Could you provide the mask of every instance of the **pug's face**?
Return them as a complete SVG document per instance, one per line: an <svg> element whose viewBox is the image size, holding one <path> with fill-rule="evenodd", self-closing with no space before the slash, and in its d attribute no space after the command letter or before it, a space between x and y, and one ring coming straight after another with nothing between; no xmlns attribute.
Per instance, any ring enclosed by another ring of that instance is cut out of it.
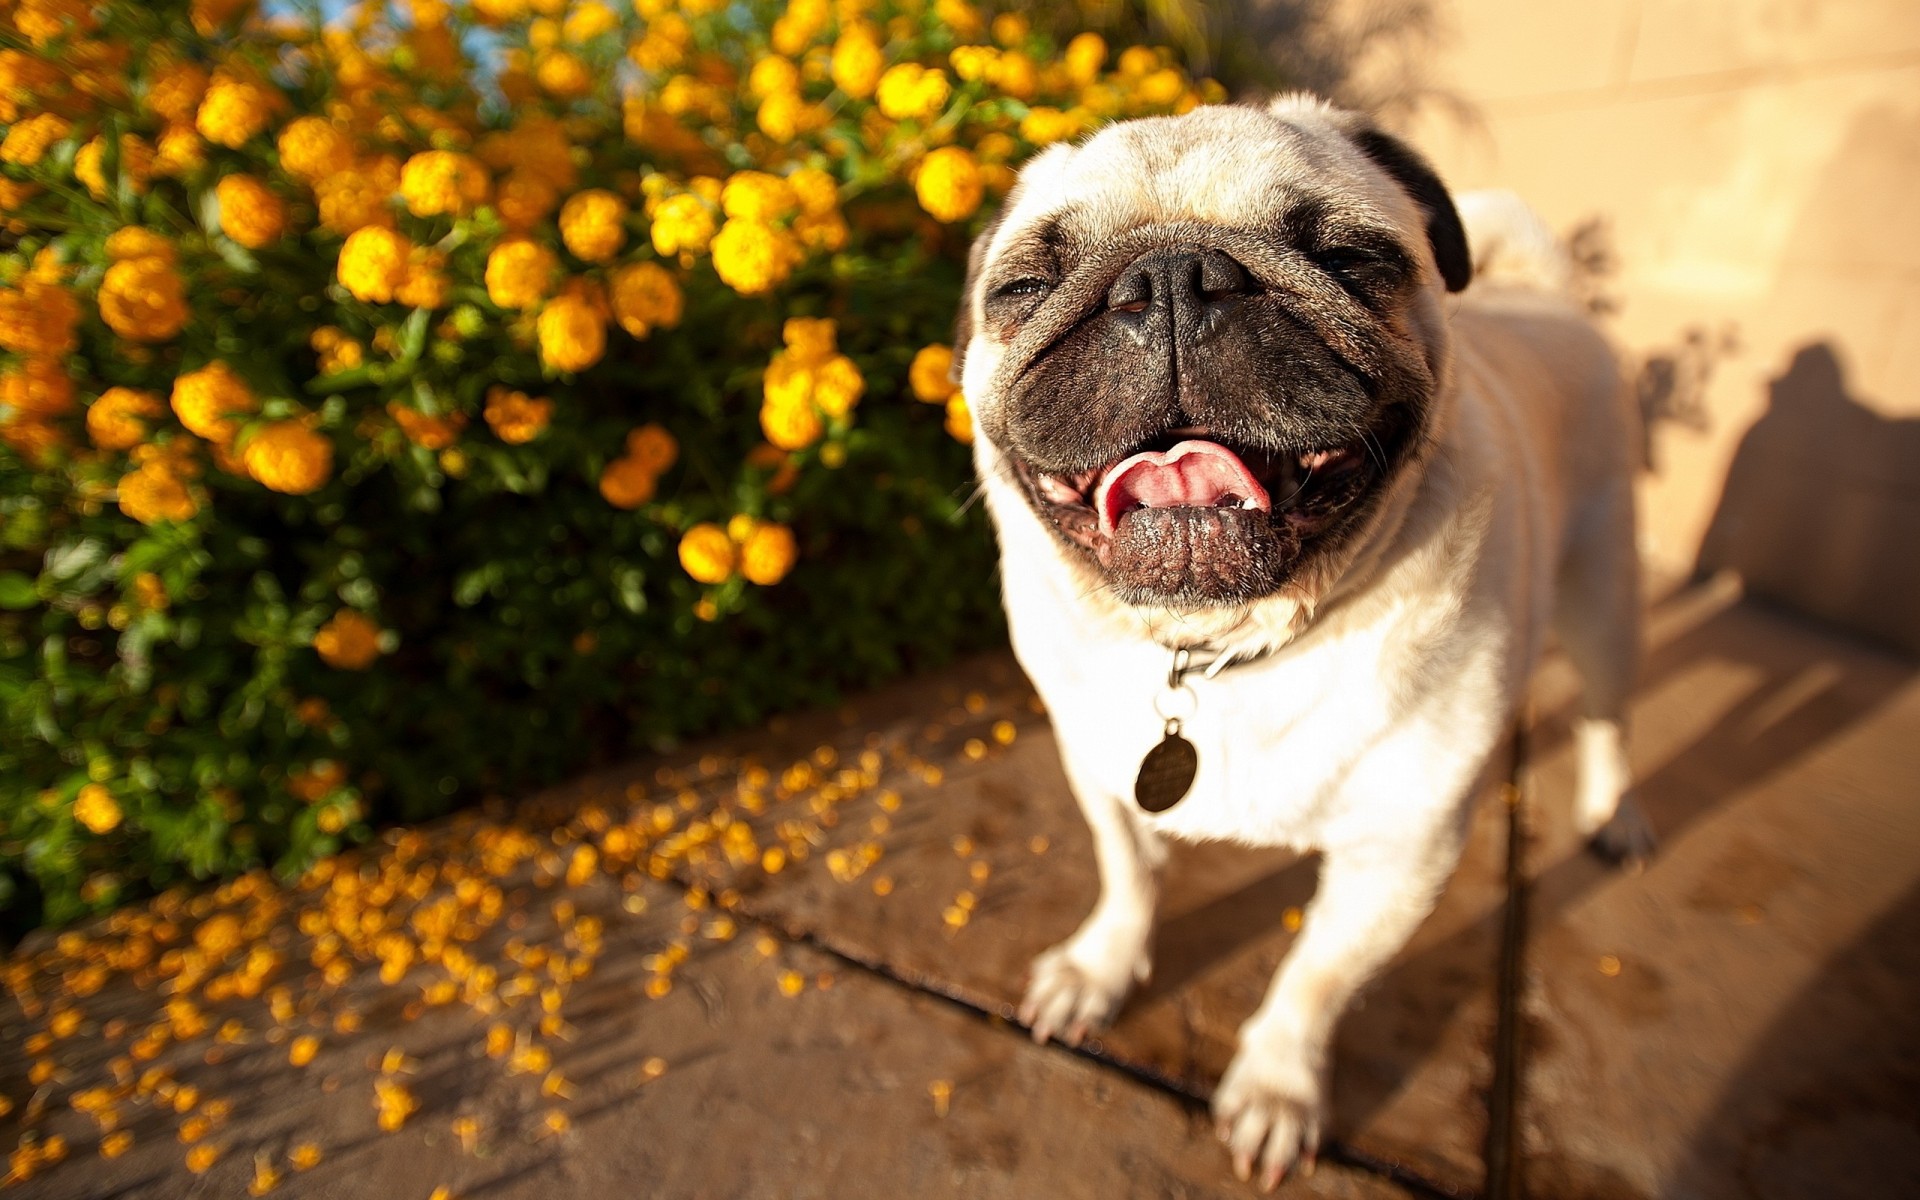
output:
<svg viewBox="0 0 1920 1200"><path fill-rule="evenodd" d="M1079 147L1056 147L1028 164L996 223L976 243L956 344L963 389L979 416L982 468L1003 474L1072 556L1130 604L1184 607L1245 603L1276 592L1362 529L1385 489L1419 456L1446 361L1441 289L1464 287L1470 272L1461 225L1439 180L1410 150L1353 117L1308 100L1282 100L1269 109L1225 107L1113 125Z"/></svg>

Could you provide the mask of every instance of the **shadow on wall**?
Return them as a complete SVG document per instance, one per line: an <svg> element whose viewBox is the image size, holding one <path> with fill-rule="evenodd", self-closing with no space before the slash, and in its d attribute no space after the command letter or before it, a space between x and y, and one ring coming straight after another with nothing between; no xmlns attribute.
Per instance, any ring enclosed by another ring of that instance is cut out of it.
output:
<svg viewBox="0 0 1920 1200"><path fill-rule="evenodd" d="M1749 589L1920 652L1920 498L1912 484L1920 475L1920 420L1886 418L1866 407L1850 392L1843 363L1831 344L1818 342L1800 347L1783 373L1770 383L1767 410L1741 440L1696 566L1703 572L1730 569L1740 574Z"/></svg>

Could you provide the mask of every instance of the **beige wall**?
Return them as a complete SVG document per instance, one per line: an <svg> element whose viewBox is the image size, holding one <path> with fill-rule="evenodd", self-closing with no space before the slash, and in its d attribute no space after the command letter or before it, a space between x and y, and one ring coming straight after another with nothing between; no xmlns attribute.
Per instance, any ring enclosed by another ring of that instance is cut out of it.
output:
<svg viewBox="0 0 1920 1200"><path fill-rule="evenodd" d="M1510 186L1530 200L1556 229L1611 253L1593 283L1614 306L1607 322L1632 356L1650 426L1644 550L1658 569L1691 570L1706 540L1705 565L1739 567L1754 588L1851 626L1920 649L1920 3L1908 0L1433 0L1436 32L1422 66L1432 93L1393 119L1457 187Z"/></svg>

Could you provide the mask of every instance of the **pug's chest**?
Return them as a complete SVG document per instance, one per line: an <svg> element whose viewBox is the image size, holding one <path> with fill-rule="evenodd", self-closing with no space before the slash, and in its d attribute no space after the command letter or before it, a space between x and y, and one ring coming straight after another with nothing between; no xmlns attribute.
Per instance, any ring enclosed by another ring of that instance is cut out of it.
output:
<svg viewBox="0 0 1920 1200"><path fill-rule="evenodd" d="M1139 810L1145 823L1163 834L1188 840L1229 839L1264 845L1313 846L1334 804L1346 769L1392 720L1373 681L1331 662L1277 661L1252 664L1188 682L1187 695L1171 701L1158 679L1081 676L1065 689L1040 687L1054 718L1062 756L1077 787L1097 790ZM1141 768L1170 735L1190 745L1193 775L1183 792L1179 790L1181 753L1159 752L1177 766L1157 761L1159 780L1141 796Z"/></svg>

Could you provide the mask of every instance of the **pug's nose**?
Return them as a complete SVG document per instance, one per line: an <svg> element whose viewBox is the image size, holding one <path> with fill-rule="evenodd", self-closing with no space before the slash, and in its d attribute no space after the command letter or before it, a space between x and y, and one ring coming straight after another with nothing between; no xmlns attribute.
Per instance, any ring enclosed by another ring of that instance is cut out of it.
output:
<svg viewBox="0 0 1920 1200"><path fill-rule="evenodd" d="M1193 343L1204 339L1213 329L1216 317L1235 301L1255 290L1252 278L1241 264L1223 251L1190 247L1172 247L1151 251L1130 264L1110 288L1106 302L1111 315L1127 330L1143 341L1156 335L1171 336L1176 342Z"/></svg>

